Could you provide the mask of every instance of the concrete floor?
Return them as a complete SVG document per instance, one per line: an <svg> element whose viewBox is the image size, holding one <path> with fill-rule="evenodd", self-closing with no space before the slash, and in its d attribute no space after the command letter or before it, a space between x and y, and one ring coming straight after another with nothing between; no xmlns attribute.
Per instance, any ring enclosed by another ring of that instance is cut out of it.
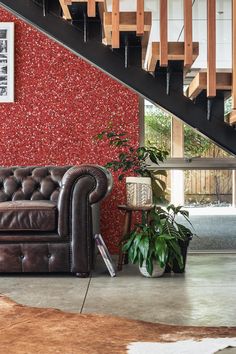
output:
<svg viewBox="0 0 236 354"><path fill-rule="evenodd" d="M107 272L102 260L98 259L96 270L89 279L81 279L66 275L38 275L32 276L0 275L0 293L4 294L21 304L39 307L52 307L67 311L85 313L96 312L124 316L135 319L173 324L208 326L236 326L236 254L189 254L185 274L171 275L156 279L145 278L140 275L136 265L128 265L112 279ZM231 348L219 352L223 354L236 354L236 348Z"/></svg>
<svg viewBox="0 0 236 354"><path fill-rule="evenodd" d="M88 313L93 312L124 316L135 319L173 324L209 326L236 326L236 254L189 254L187 264L186 273L178 275L165 275L165 277L152 279L141 276L136 265L126 265L121 273L120 271L114 279L109 276L103 263L99 261L95 271L91 278L81 279L67 275L53 275L47 276L39 275L31 276L1 275L0 288L0 293L4 294L22 304L39 307L53 307L68 311Z"/></svg>

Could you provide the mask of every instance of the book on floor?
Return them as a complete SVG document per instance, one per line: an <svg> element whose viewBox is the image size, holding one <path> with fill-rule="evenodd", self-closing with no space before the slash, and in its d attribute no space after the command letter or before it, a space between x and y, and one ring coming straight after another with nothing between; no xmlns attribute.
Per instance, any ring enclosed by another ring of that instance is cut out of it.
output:
<svg viewBox="0 0 236 354"><path fill-rule="evenodd" d="M110 255L105 243L101 235L102 234L95 234L94 238L99 251L109 272L112 277L116 276L116 274L113 262Z"/></svg>

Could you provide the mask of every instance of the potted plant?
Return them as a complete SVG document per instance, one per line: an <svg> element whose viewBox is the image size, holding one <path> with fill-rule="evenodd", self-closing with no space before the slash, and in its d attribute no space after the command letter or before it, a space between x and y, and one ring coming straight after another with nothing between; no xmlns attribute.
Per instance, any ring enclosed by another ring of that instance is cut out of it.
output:
<svg viewBox="0 0 236 354"><path fill-rule="evenodd" d="M174 271L177 266L181 273L184 271L186 259L184 259L179 242L188 243L191 236L192 238L193 232L189 228L176 221L176 216L181 215L185 218L190 225L191 225L189 218L188 211L184 210L181 206L176 207L173 205L169 205L166 209L156 206L153 209L150 213L151 214L143 213L142 222L135 225L134 229L127 235L123 241L123 251L128 253L128 258L131 263L138 263L141 273L146 276L161 276L167 267ZM156 274L153 274L153 270L157 268L156 265L160 266Z"/></svg>
<svg viewBox="0 0 236 354"><path fill-rule="evenodd" d="M149 147L134 147L130 144L130 140L127 136L127 133L119 133L106 130L95 136L97 140L107 140L110 146L115 149L118 148L121 150L118 154L118 159L106 163L105 167L115 171L119 171L120 173L117 179L122 180L127 173L127 172L132 171L132 175L136 177L126 177L127 195L127 205L132 206L137 206L152 205L153 203L152 193L160 199L164 200L166 184L159 176L166 176L166 171L156 169L156 170L149 169L153 162L158 166L159 162L163 162L166 158L168 154L167 151L158 148L149 144Z"/></svg>

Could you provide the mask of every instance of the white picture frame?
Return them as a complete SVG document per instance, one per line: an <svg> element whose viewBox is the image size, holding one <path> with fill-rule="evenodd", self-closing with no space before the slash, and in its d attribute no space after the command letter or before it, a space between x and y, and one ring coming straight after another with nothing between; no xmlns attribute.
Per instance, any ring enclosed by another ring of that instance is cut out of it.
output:
<svg viewBox="0 0 236 354"><path fill-rule="evenodd" d="M14 22L0 22L0 103L5 102L14 102Z"/></svg>

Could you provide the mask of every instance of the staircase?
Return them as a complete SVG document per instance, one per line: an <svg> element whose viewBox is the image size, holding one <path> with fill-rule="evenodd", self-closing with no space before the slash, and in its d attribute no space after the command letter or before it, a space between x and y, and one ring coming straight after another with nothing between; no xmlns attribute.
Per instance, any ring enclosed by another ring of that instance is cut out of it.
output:
<svg viewBox="0 0 236 354"><path fill-rule="evenodd" d="M17 16L21 18L63 45L76 54L133 90L156 105L161 107L206 136L225 150L236 155L236 131L234 127L236 116L234 108L234 101L236 104L236 84L232 70L217 72L215 61L215 0L208 0L208 70L197 72L184 93L183 88L193 64L199 53L198 43L192 41L192 0L184 0L184 42L167 42L167 0L161 0L160 5L160 41L152 43L149 53L147 49L152 22L152 12L144 12L144 0L137 0L137 8L135 12L120 12L119 0L112 0L112 12L107 11L107 2L103 0L90 0L85 1L77 0L1 0L0 5ZM233 110L228 120L224 119L224 102L231 94L233 98ZM236 67L236 50L232 60ZM236 26L233 19L233 26Z"/></svg>

